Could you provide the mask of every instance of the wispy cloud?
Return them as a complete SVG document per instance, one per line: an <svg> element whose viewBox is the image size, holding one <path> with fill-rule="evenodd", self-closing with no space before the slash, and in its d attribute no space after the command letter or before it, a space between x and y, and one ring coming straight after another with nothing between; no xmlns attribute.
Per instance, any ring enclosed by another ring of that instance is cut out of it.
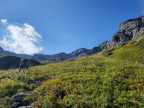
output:
<svg viewBox="0 0 144 108"><path fill-rule="evenodd" d="M1 19L1 23L6 23L7 21L7 19Z"/></svg>
<svg viewBox="0 0 144 108"><path fill-rule="evenodd" d="M3 37L1 41L0 39L0 46L4 48L4 50L11 51L16 53L25 54L31 54L38 53L44 49L42 47L38 45L39 41L42 37L38 32L36 32L35 28L32 26L26 23L21 26L15 25L17 24L11 25L13 24L8 24L8 25L5 31L7 31L5 35Z"/></svg>

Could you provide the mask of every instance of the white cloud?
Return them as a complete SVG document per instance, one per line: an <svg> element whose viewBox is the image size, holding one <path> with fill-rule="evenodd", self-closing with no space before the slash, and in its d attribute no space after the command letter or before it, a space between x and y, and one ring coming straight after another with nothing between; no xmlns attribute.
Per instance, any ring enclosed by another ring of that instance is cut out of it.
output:
<svg viewBox="0 0 144 108"><path fill-rule="evenodd" d="M4 48L5 50L10 51L17 53L24 54L31 54L38 53L44 49L40 46L38 46L39 41L42 37L39 33L35 31L34 27L26 23L22 26L14 25L9 25L7 28L7 32L11 33L6 35L5 35L1 41L0 39L0 46Z"/></svg>
<svg viewBox="0 0 144 108"><path fill-rule="evenodd" d="M1 19L2 24L3 23L6 23L7 21L7 19Z"/></svg>

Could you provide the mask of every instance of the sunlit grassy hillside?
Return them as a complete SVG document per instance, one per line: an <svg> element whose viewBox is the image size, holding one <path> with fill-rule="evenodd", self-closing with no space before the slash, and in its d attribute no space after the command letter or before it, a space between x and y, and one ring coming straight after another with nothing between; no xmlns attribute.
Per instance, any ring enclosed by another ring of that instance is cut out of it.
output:
<svg viewBox="0 0 144 108"><path fill-rule="evenodd" d="M68 60L62 63L52 64L34 67L27 71L27 75L23 75L22 73L16 73L18 70L1 71L1 77L6 75L6 78L1 79L0 88L0 92L1 106L6 106L9 102L11 100L11 96L19 91L26 90L33 91L34 95L25 99L30 104L34 107L43 105L48 107L140 107L144 106L144 66L138 63L134 64L133 62L129 62L102 57L94 55L94 56ZM36 87L33 85L28 85L35 81L40 81L40 85Z"/></svg>
<svg viewBox="0 0 144 108"><path fill-rule="evenodd" d="M140 35L130 41L116 47L106 51L102 52L103 55L108 57L117 58L123 60L127 60L129 61L143 63L144 65L144 33Z"/></svg>
<svg viewBox="0 0 144 108"><path fill-rule="evenodd" d="M144 68L143 59L144 55L142 51L144 51L143 48L144 39L142 35L132 40L127 44L123 46L119 46L115 48L101 53L97 55L75 59L71 59L60 63L51 64L40 66L33 67L28 70L26 76L22 72L17 74L17 70L0 71L0 108L7 108L9 103L12 101L11 96L18 92L23 91L33 91L34 96L27 97L23 100L35 108L39 108L43 107L48 108L53 107L65 108L69 107L74 108L86 108L103 107L101 108L107 107L111 108L112 107L144 107ZM34 81L40 81L38 86L33 85ZM101 56L104 55L109 57Z"/></svg>

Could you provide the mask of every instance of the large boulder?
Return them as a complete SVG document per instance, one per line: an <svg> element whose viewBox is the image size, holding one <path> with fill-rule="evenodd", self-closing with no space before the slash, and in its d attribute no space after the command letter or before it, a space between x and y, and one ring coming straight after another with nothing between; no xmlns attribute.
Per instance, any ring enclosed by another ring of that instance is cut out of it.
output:
<svg viewBox="0 0 144 108"><path fill-rule="evenodd" d="M22 92L16 93L16 94L12 96L13 101L10 106L10 108L17 108L22 106L27 108L28 107L25 107L29 105L25 102L24 103L24 99L26 96L30 96L33 95L31 91L24 91L26 92Z"/></svg>
<svg viewBox="0 0 144 108"><path fill-rule="evenodd" d="M31 96L32 94L32 92L27 91L25 92L20 92L12 96L12 99L17 102L22 102L25 97L27 96Z"/></svg>

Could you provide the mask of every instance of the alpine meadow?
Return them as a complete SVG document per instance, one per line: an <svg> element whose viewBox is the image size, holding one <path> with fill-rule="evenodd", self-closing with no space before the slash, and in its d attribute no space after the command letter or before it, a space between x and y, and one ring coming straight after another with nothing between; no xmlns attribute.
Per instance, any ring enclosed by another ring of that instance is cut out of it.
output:
<svg viewBox="0 0 144 108"><path fill-rule="evenodd" d="M103 108L107 107L109 108L114 107L118 108L122 107L129 108L140 108L144 107L144 46L144 32L136 37L130 40L111 49L102 51L102 52L93 55L81 57L73 58L57 63L52 63L45 65L36 66L31 68L26 71L26 76L22 73L17 73L17 69L4 70L0 72L0 80L1 78L0 87L0 102L1 108L6 108L12 103L17 101L11 98L14 94L19 93L28 93L22 100L16 102L21 103L21 106L25 105L34 108L79 108L99 108L97 107Z"/></svg>
<svg viewBox="0 0 144 108"><path fill-rule="evenodd" d="M0 108L144 108L144 0L0 0Z"/></svg>

